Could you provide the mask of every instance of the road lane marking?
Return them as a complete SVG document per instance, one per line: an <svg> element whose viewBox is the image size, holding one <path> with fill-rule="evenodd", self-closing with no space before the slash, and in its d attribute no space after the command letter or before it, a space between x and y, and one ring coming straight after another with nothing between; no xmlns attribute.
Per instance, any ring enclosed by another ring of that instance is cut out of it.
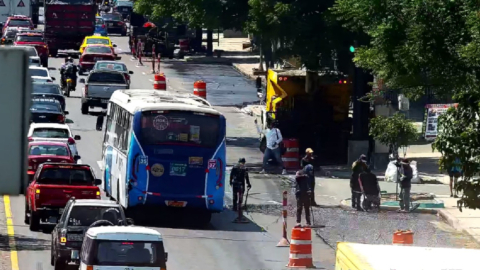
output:
<svg viewBox="0 0 480 270"><path fill-rule="evenodd" d="M17 252L15 239L14 236L13 217L11 209L10 199L9 195L4 195L3 201L4 201L5 212L6 218L7 228L7 232L9 239L10 254L11 262L11 266L12 270L19 270L18 260L18 256Z"/></svg>

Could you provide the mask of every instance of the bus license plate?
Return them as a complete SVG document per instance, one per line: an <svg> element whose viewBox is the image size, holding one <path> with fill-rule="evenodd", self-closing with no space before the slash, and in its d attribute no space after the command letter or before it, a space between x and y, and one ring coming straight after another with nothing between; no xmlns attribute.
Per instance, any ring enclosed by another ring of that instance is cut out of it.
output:
<svg viewBox="0 0 480 270"><path fill-rule="evenodd" d="M167 205L167 206L172 207L185 207L187 203L188 202L182 201L166 201Z"/></svg>

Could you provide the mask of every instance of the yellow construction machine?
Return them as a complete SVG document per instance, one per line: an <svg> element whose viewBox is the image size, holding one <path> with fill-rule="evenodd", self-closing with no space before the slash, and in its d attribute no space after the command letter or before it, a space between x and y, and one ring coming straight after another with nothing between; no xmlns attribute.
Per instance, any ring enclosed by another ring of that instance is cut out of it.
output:
<svg viewBox="0 0 480 270"><path fill-rule="evenodd" d="M275 121L281 131L284 138L296 138L299 142L301 155L308 148L313 148L321 164L337 164L347 160L348 139L351 129L351 120L349 116L349 107L352 85L347 75L332 71L309 74L309 79L307 87L307 72L299 70L269 70L267 74L267 84L265 96L265 108L261 116L262 129L266 130L270 122ZM263 152L267 144L263 134L261 138L260 148Z"/></svg>

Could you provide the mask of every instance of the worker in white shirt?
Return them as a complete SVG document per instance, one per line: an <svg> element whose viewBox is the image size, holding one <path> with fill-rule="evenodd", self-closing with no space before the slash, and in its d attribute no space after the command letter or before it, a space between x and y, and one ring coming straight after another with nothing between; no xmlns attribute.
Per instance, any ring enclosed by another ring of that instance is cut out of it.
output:
<svg viewBox="0 0 480 270"><path fill-rule="evenodd" d="M282 168L282 174L287 174L285 167L283 163L281 155L282 155L283 139L282 135L280 131L276 126L275 121L269 125L269 129L264 132L266 139L266 148L264 153L263 162L263 170L259 173L264 173L270 159L275 160Z"/></svg>

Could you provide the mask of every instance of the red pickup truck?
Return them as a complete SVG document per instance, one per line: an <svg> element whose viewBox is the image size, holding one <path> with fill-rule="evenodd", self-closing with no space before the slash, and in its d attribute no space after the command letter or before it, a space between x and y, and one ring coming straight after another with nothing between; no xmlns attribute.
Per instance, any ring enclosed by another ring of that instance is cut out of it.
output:
<svg viewBox="0 0 480 270"><path fill-rule="evenodd" d="M25 214L25 223L29 224L30 230L35 231L40 228L40 222L56 223L61 215L66 204L72 197L79 199L101 199L99 186L102 180L96 179L90 166L82 164L48 163L43 163L38 168L26 191Z"/></svg>

